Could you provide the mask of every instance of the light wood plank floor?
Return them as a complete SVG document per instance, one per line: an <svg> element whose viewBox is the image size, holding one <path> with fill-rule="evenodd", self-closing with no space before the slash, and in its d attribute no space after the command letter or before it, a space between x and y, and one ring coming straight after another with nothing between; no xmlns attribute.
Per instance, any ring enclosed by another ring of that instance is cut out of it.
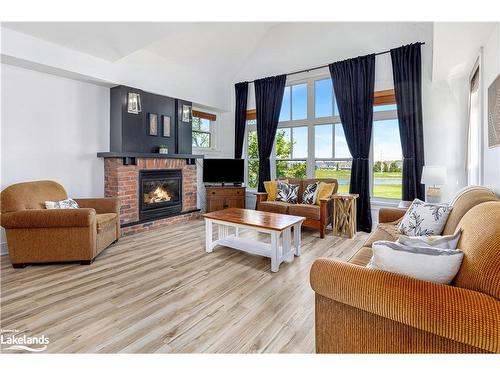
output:
<svg viewBox="0 0 500 375"><path fill-rule="evenodd" d="M97 353L122 352L207 352L216 353L283 352L308 353L314 351L314 294L309 285L309 272L312 262L319 257L333 257L347 260L361 245L367 234L358 233L354 239L340 239L327 232L327 239L320 240L318 232L303 229L302 255L289 264L283 262L278 273L271 273L269 259L218 246L212 254L204 253L204 225L202 219L159 230L123 238L100 255L92 265L66 264L30 266L24 269L12 269L7 256L1 256L1 329L17 329L29 335L46 335L51 339L46 352L74 352ZM256 234L241 232L249 237Z"/></svg>

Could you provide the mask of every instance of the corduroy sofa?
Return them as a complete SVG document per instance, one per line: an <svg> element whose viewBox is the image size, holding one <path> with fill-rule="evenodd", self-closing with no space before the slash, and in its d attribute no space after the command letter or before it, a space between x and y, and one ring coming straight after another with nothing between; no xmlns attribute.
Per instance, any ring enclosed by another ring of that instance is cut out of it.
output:
<svg viewBox="0 0 500 375"><path fill-rule="evenodd" d="M304 227L315 229L320 231L320 237L324 239L326 227L332 223L333 217L333 202L331 197L320 199L320 205L304 204L299 203L295 204L278 201L268 201L268 194L264 192L259 192L254 194L256 195L256 210L282 214L286 214L305 217L306 219L303 223ZM332 194L335 194L338 190L338 181L335 179L301 179L289 178L288 181L291 184L299 185L298 196L300 202L304 191L308 185L317 182L336 183Z"/></svg>
<svg viewBox="0 0 500 375"><path fill-rule="evenodd" d="M57 201L67 199L68 195L61 185L53 181L35 181L11 185L3 190L0 195L1 209L0 221L6 232L10 260L14 268L23 268L26 264L37 263L76 261L90 265L96 256L112 243L118 240L120 234L119 203L118 198L75 199L80 209L46 209L44 205L45 201Z"/></svg>
<svg viewBox="0 0 500 375"><path fill-rule="evenodd" d="M397 240L396 226L405 211L397 209L380 209L380 223L361 249L347 263L331 259L319 259L314 262L310 276L311 285L315 292L315 317L316 349L317 353L500 353L500 202L492 192L485 189L475 188L462 192L452 203L454 207L444 229L444 234L453 234L457 228L462 228L462 235L458 246L465 254L461 268L451 285L436 284L405 276L365 267L372 254L371 246L375 240Z"/></svg>

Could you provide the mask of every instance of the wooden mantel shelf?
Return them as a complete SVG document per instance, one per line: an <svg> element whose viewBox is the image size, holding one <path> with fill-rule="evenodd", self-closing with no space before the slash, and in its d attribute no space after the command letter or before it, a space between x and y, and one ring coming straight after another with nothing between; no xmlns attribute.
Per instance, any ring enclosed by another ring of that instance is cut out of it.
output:
<svg viewBox="0 0 500 375"><path fill-rule="evenodd" d="M182 154L171 154L149 153L123 152L98 152L96 157L111 158L159 158L182 159L193 159L204 158L204 155Z"/></svg>
<svg viewBox="0 0 500 375"><path fill-rule="evenodd" d="M181 159L185 159L188 165L195 165L195 159L202 159L205 157L203 155L183 154L171 154L149 153L123 152L98 152L96 157L109 158L123 158L123 165L137 165L136 159L145 158Z"/></svg>

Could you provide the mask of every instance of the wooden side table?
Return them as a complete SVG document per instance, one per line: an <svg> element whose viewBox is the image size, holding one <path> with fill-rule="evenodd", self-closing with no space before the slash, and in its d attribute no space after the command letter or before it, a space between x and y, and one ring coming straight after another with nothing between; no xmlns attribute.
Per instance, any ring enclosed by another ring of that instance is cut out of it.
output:
<svg viewBox="0 0 500 375"><path fill-rule="evenodd" d="M337 236L347 235L351 239L356 233L356 228L357 224L356 217L356 200L359 195L357 194L335 194L332 196L333 202L333 234Z"/></svg>

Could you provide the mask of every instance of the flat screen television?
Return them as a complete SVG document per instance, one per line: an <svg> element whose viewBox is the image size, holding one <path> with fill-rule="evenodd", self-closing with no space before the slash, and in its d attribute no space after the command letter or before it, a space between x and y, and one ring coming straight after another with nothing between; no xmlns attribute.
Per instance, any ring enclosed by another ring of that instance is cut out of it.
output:
<svg viewBox="0 0 500 375"><path fill-rule="evenodd" d="M203 159L203 183L244 183L244 159Z"/></svg>

